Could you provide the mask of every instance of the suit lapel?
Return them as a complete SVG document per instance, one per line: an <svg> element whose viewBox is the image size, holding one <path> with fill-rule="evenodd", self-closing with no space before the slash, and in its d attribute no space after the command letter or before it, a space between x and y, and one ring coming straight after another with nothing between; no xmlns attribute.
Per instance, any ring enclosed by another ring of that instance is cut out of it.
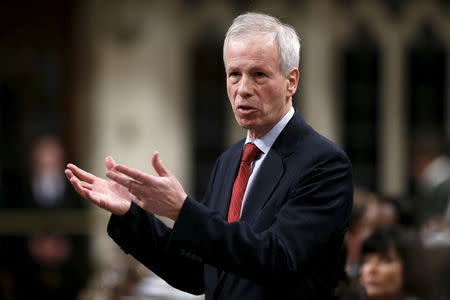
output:
<svg viewBox="0 0 450 300"><path fill-rule="evenodd" d="M281 157L276 152L271 150L268 153L260 168L252 185L251 189L248 193L242 213L241 220L245 221L252 224L257 216L260 209L262 209L280 180L284 172L284 166Z"/></svg>

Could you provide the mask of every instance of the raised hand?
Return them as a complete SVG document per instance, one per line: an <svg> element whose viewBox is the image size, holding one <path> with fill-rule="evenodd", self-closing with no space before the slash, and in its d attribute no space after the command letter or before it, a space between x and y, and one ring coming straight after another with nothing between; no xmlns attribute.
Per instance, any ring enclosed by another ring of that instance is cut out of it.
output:
<svg viewBox="0 0 450 300"><path fill-rule="evenodd" d="M68 164L65 174L77 192L83 197L100 207L116 215L123 215L129 210L133 196L129 193L128 189L113 181L103 179L83 170L72 164ZM113 172L116 165L112 157L107 157L105 160L105 165L109 172Z"/></svg>
<svg viewBox="0 0 450 300"><path fill-rule="evenodd" d="M178 180L163 166L157 152L152 156L152 163L153 167L159 176L154 176L120 164L116 165L106 173L106 176L119 184L129 192L132 196L131 200L144 209L152 213L167 217L175 221L184 202L187 196Z"/></svg>

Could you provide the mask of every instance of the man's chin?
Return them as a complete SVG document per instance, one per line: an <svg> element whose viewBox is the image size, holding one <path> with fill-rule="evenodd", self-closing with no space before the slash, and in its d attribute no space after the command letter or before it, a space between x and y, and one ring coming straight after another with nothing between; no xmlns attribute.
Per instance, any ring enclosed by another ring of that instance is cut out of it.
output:
<svg viewBox="0 0 450 300"><path fill-rule="evenodd" d="M247 130L251 130L255 128L256 126L250 122L238 122L239 126L242 128Z"/></svg>

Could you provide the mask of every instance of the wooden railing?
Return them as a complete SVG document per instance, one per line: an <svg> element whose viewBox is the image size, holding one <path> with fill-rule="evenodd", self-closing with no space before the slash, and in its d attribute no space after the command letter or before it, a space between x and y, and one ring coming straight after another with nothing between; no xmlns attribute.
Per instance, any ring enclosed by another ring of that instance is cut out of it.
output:
<svg viewBox="0 0 450 300"><path fill-rule="evenodd" d="M72 234L89 234L92 230L93 213L88 210L63 210L59 211L25 210L8 210L0 209L0 235L25 235L46 232Z"/></svg>

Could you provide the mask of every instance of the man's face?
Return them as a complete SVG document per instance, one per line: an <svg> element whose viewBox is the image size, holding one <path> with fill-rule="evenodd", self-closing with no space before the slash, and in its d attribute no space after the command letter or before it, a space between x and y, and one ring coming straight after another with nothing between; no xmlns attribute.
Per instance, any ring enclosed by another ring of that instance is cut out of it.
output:
<svg viewBox="0 0 450 300"><path fill-rule="evenodd" d="M280 69L278 48L271 34L260 34L246 38L239 38L230 40L225 51L225 67L227 78L227 92L236 120L241 127L248 129L252 138L258 138L267 132L285 115L292 105L292 96L295 92L298 81L298 70L294 69L287 77L283 75Z"/></svg>

